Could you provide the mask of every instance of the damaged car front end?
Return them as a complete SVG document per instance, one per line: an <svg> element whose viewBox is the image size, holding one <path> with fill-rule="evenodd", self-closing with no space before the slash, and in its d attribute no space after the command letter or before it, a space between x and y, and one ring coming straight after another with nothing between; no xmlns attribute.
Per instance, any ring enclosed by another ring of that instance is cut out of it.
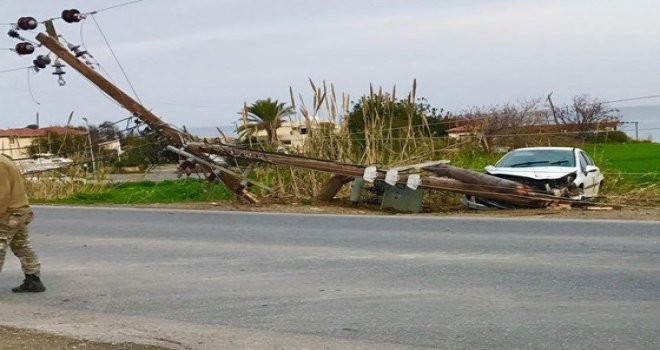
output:
<svg viewBox="0 0 660 350"><path fill-rule="evenodd" d="M517 149L508 153L497 162L495 166L487 166L485 170L487 174L519 183L532 188L535 192L557 197L575 200L583 200L596 197L604 181L604 177L588 155L582 149L563 147L535 147ZM485 209L490 208L511 209L516 207L509 204L488 200L474 196L465 195L461 200L464 205L473 209Z"/></svg>

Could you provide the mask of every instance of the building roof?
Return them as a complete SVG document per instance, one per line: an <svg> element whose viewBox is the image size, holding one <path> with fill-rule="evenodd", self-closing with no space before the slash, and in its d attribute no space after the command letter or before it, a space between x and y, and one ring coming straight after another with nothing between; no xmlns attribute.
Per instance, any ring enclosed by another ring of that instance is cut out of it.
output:
<svg viewBox="0 0 660 350"><path fill-rule="evenodd" d="M474 129L473 127L463 126L459 126L457 127L451 128L446 130L447 133L461 133L470 132Z"/></svg>
<svg viewBox="0 0 660 350"><path fill-rule="evenodd" d="M70 135L85 135L86 132L75 128L57 127L45 127L47 128L32 129L28 128L0 129L0 137L20 137L24 138L46 136L49 134L62 135L66 133Z"/></svg>

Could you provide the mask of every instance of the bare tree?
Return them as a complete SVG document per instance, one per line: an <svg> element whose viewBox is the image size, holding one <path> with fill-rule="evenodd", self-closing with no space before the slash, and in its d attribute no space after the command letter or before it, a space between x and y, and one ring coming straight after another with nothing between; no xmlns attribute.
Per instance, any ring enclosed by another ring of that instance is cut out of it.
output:
<svg viewBox="0 0 660 350"><path fill-rule="evenodd" d="M505 140L506 144L526 143L527 130L532 126L540 124L546 119L546 115L541 108L540 99L534 100L522 101L517 104L513 104L509 103L502 106L484 107L476 107L464 112L457 117L458 123L473 131L478 138L481 145L485 151L490 151L493 145L499 140Z"/></svg>
<svg viewBox="0 0 660 350"><path fill-rule="evenodd" d="M588 94L574 96L570 105L564 105L560 107L555 107L554 111L556 124L571 125L575 131L584 131L599 130L602 126L607 127L618 126L621 121L621 116L618 109L609 107L608 105L604 104L597 98L591 98Z"/></svg>

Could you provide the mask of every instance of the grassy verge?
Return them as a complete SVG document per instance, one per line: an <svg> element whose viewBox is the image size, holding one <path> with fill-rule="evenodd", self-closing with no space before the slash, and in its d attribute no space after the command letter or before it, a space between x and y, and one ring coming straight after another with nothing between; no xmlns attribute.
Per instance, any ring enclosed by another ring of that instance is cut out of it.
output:
<svg viewBox="0 0 660 350"><path fill-rule="evenodd" d="M607 196L607 201L616 204L626 204L638 206L660 206L660 144L654 143L628 143L624 144L603 144L589 145L584 147L592 156L605 175L605 188L602 194Z"/></svg>
<svg viewBox="0 0 660 350"><path fill-rule="evenodd" d="M644 184L645 183L660 183L660 144L656 143L629 143L627 144L602 144L590 145L584 148L594 157L595 162L600 166L604 173L623 177L628 182Z"/></svg>
<svg viewBox="0 0 660 350"><path fill-rule="evenodd" d="M202 202L231 200L234 195L222 184L209 184L203 180L184 180L156 182L149 181L124 183L104 186L92 185L84 186L77 192L63 198L54 199L32 198L32 202L39 203L78 204L145 204L168 203Z"/></svg>
<svg viewBox="0 0 660 350"><path fill-rule="evenodd" d="M148 181L107 185L94 185L77 182L47 181L28 183L31 200L36 203L86 204L140 204L208 202L233 200L234 196L225 186L194 179L157 182ZM630 143L628 144L584 144L579 146L590 154L605 174L605 188L601 194L607 197L607 201L613 204L622 204L656 206L660 205L660 144L642 143ZM313 171L286 167L261 167L254 170L250 176L275 188L280 195L297 201L310 199L316 195L316 188L326 181L329 175ZM455 148L442 148L432 157L430 152L425 159L449 159L452 165L483 172L484 165L495 163L503 154L486 153L477 145L466 144ZM458 196L450 193L428 193L426 202L436 210L441 210L458 205ZM347 196L350 189L347 185L340 195Z"/></svg>

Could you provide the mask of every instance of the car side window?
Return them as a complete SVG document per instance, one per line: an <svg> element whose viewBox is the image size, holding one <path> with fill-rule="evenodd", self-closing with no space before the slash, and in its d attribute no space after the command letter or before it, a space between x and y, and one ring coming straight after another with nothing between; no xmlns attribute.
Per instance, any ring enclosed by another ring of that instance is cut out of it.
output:
<svg viewBox="0 0 660 350"><path fill-rule="evenodd" d="M586 163L586 165L593 165L595 164L591 158L590 159L589 155L583 152L580 152L581 156L582 157L583 157Z"/></svg>
<svg viewBox="0 0 660 350"><path fill-rule="evenodd" d="M579 156L578 159L580 168L583 173L586 173L586 167L588 163L587 162L582 152L579 152Z"/></svg>

